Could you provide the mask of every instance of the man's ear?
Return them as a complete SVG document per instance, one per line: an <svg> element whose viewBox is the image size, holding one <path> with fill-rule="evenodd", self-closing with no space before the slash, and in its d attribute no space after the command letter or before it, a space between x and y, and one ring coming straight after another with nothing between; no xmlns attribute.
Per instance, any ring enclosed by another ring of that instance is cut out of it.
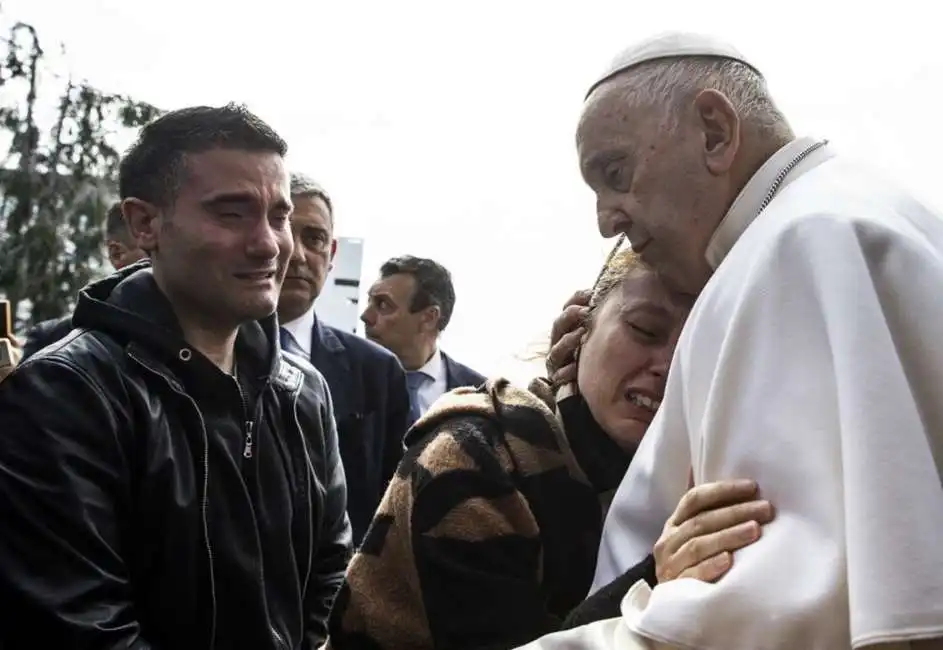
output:
<svg viewBox="0 0 943 650"><path fill-rule="evenodd" d="M728 98L718 90L708 89L700 92L694 100L694 106L698 121L697 125L702 133L704 159L707 167L712 174L720 176L729 172L735 161L740 146L740 119L737 111Z"/></svg>
<svg viewBox="0 0 943 650"><path fill-rule="evenodd" d="M332 271L334 267L334 259L336 254L337 248L337 238L332 239L330 251L329 258L328 272Z"/></svg>
<svg viewBox="0 0 943 650"><path fill-rule="evenodd" d="M121 206L124 219L127 224L129 231L137 246L149 255L157 249L159 239L158 235L161 226L162 212L154 204L135 198L131 197L123 200Z"/></svg>
<svg viewBox="0 0 943 650"><path fill-rule="evenodd" d="M433 305L423 310L421 317L422 326L425 331L432 332L439 332L439 322L441 318L441 308L437 305Z"/></svg>
<svg viewBox="0 0 943 650"><path fill-rule="evenodd" d="M113 268L119 267L122 261L125 249L121 243L115 240L110 239L106 241L107 256Z"/></svg>

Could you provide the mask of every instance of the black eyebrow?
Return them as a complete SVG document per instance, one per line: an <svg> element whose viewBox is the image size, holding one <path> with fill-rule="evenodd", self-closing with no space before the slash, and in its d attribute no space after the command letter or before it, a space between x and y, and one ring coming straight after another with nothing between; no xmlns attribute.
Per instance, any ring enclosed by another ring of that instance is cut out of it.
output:
<svg viewBox="0 0 943 650"><path fill-rule="evenodd" d="M379 299L383 299L394 304L396 304L392 298L390 294L379 292L381 293L372 292L368 292L368 297L375 300Z"/></svg>
<svg viewBox="0 0 943 650"><path fill-rule="evenodd" d="M255 205L258 199L254 193L234 191L236 192L223 192L204 199L201 203L204 207L211 208L229 205ZM275 203L274 208L286 212L291 212L293 208L292 204L283 198L279 198Z"/></svg>
<svg viewBox="0 0 943 650"><path fill-rule="evenodd" d="M246 192L225 192L214 195L203 200L200 202L206 207L212 207L230 204L240 204L242 205L255 203L256 199L253 194Z"/></svg>
<svg viewBox="0 0 943 650"><path fill-rule="evenodd" d="M328 235L329 233L328 229L322 226L309 224L300 225L300 232L304 233L315 232L321 234Z"/></svg>

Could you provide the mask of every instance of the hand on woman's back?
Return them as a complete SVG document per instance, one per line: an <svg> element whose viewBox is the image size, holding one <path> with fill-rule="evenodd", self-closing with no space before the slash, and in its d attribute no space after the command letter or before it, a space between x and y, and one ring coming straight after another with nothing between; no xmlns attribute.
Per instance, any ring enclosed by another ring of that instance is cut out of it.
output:
<svg viewBox="0 0 943 650"><path fill-rule="evenodd" d="M657 580L661 583L683 577L712 582L722 577L732 566L733 552L758 540L761 534L761 526L772 521L774 514L772 504L759 498L758 486L750 480L726 480L692 487L682 498L655 545L653 553L655 559Z"/></svg>

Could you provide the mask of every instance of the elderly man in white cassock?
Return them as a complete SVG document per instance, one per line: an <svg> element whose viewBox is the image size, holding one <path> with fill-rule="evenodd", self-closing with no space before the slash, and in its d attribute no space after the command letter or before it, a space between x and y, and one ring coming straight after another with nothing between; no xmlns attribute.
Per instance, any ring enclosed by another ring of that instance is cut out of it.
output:
<svg viewBox="0 0 943 650"><path fill-rule="evenodd" d="M635 250L679 291L699 295L675 353L665 397L608 514L594 588L605 585L647 555L686 488L690 469L697 484L731 478L753 478L778 511L758 542L737 552L730 572L714 584L683 578L651 588L638 582L622 602L622 617L547 636L525 647L533 650L679 648L706 650L843 650L851 648L940 648L943 631L943 227L940 215L891 182L834 152L824 141L796 137L755 67L732 47L703 36L671 33L629 48L590 88L577 132L582 175L597 195L599 229L606 236L625 234Z"/></svg>

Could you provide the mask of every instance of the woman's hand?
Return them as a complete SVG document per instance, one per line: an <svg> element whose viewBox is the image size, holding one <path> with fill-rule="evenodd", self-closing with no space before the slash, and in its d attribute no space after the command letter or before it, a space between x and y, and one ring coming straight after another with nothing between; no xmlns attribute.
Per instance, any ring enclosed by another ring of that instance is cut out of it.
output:
<svg viewBox="0 0 943 650"><path fill-rule="evenodd" d="M769 501L759 499L758 486L751 480L730 480L694 486L683 496L654 548L656 572L659 583L683 577L693 578L707 582L717 581L732 567L732 553L756 541L760 537L762 525L770 522L775 514Z"/></svg>
<svg viewBox="0 0 943 650"><path fill-rule="evenodd" d="M574 293L564 305L563 311L554 321L551 332L550 343L551 347L546 359L547 377L555 388L576 380L577 369L575 353L585 332L584 323L588 311L588 307L591 296L591 291L581 290Z"/></svg>

